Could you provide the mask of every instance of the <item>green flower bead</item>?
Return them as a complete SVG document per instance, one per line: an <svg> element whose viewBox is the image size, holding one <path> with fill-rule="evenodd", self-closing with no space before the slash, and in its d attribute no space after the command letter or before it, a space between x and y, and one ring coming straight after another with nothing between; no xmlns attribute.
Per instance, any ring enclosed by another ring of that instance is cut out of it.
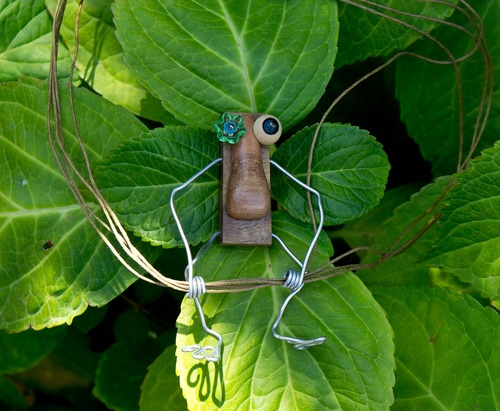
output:
<svg viewBox="0 0 500 411"><path fill-rule="evenodd" d="M243 124L243 120L241 116L237 115L232 115L228 113L223 113L218 121L214 122L214 128L217 134L218 139L222 142L226 142L232 144L237 143L241 137L245 134L246 130Z"/></svg>

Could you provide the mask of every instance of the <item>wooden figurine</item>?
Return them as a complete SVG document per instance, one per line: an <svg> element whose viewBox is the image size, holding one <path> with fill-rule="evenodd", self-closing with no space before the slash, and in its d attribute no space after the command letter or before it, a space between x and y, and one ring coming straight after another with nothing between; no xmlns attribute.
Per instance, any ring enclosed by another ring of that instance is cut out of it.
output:
<svg viewBox="0 0 500 411"><path fill-rule="evenodd" d="M217 361L221 358L222 336L207 326L199 298L206 290L202 276L194 276L194 264L220 234L222 245L256 245L267 246L271 245L273 238L271 222L270 172L271 163L297 184L317 197L320 220L303 261L299 261L280 239L275 236L278 242L301 269L288 269L284 275L284 286L292 291L282 305L272 329L274 337L294 345L295 349L302 350L323 343L326 337L304 339L284 336L278 333L277 329L287 305L293 296L301 290L308 263L322 230L324 218L320 193L299 180L279 165L271 160L269 154L269 146L278 140L282 131L280 122L276 117L266 114L240 113L223 113L221 118L213 125L222 144L222 156L209 164L181 185L173 189L170 198L171 210L186 250L188 265L185 272L189 287L187 296L194 299L205 331L218 340L216 346L194 344L181 348L185 352L193 352L193 358L200 360ZM222 173L220 195L220 232L216 232L193 259L188 241L176 212L174 202L175 195L220 161L222 161Z"/></svg>
<svg viewBox="0 0 500 411"><path fill-rule="evenodd" d="M269 146L277 141L281 135L281 125L278 119L272 115L249 113L224 113L221 118L214 126L221 142L222 160L222 173L220 195L220 219L221 245L257 245L268 246L272 244Z"/></svg>

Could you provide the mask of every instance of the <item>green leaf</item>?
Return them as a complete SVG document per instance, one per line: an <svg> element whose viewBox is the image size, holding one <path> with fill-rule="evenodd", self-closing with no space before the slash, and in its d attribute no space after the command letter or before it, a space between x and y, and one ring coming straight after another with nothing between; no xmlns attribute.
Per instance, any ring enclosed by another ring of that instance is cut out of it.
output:
<svg viewBox="0 0 500 411"><path fill-rule="evenodd" d="M447 5L428 2L397 0L378 0L370 12L362 4L358 5L341 3L339 7L339 20L340 24L339 39L339 53L336 67L364 60L369 57L384 56L395 50L403 50L422 36L419 32L409 29L406 25L411 25L423 31L428 32L438 26L437 22L421 18L426 17L434 19L445 19L453 13L454 9ZM399 14L399 12L410 13L420 17L412 17ZM385 11L377 6L391 7L392 11ZM374 13L382 13L388 17L384 17ZM452 0L447 3L457 3L457 0ZM396 19L401 22L394 21L390 19Z"/></svg>
<svg viewBox="0 0 500 411"><path fill-rule="evenodd" d="M112 0L103 1L84 1L82 9L79 26L79 47L76 68L77 66L79 76L97 92L110 101L125 108L134 113L143 117L167 123L175 122L174 118L163 108L160 101L144 88L140 84L136 77L125 65L123 61L123 50L115 35L115 30L111 8ZM72 56L75 45L75 21L80 0L70 0L66 6L63 22L61 26L61 35ZM55 10L56 0L51 0L49 6L51 10Z"/></svg>
<svg viewBox="0 0 500 411"><path fill-rule="evenodd" d="M191 126L207 128L225 111L234 111L272 113L280 119L285 128L290 127L308 114L320 98L333 71L338 28L336 3L329 0L293 0L271 3L264 0L227 0L218 2L186 0L144 0L139 8L132 0L118 0L113 8L118 37L123 46L126 63L148 88L161 99L164 106L180 120Z"/></svg>
<svg viewBox="0 0 500 411"><path fill-rule="evenodd" d="M381 223L385 221L392 216L395 208L408 200L411 195L418 189L418 184L406 184L386 191L379 204L370 212L361 218L346 224L329 235L334 238L342 237L351 248L363 246L370 246L376 238L380 236L383 227Z"/></svg>
<svg viewBox="0 0 500 411"><path fill-rule="evenodd" d="M44 0L5 0L0 3L0 82L18 79L24 76L43 78L48 78L52 39L51 31L52 27L51 18L45 7ZM70 59L66 49L60 46L58 63L60 76L69 76Z"/></svg>
<svg viewBox="0 0 500 411"><path fill-rule="evenodd" d="M101 354L93 350L95 347L91 346L91 340L88 334L85 334L72 324L68 329L67 334L50 355L48 359L64 372L71 374L81 382L79 384L89 388L93 383ZM53 376L54 384L57 388L57 376ZM83 315L76 318L77 319L87 315L88 309ZM69 384L76 384L74 381ZM99 339L103 339L101 334ZM36 332L42 332L42 330Z"/></svg>
<svg viewBox="0 0 500 411"><path fill-rule="evenodd" d="M148 368L148 372L141 386L140 411L183 411L187 410L187 405L179 385L179 380L176 374L175 369L176 358L175 355L175 346L169 346Z"/></svg>
<svg viewBox="0 0 500 411"><path fill-rule="evenodd" d="M142 305L150 304L160 299L165 294L167 290L163 287L159 287L155 284L152 284L145 281L137 281L133 286L134 293L137 299L137 302ZM185 252L181 249L174 249L171 251L176 251L180 254ZM180 274L183 270L183 269L179 269ZM184 264L183 268L187 265ZM162 272L161 268L159 271ZM166 256L162 256L163 258Z"/></svg>
<svg viewBox="0 0 500 411"><path fill-rule="evenodd" d="M348 125L325 123L320 131L313 160L311 176L311 186L321 194L324 209L326 225L338 225L355 219L365 214L377 205L383 194L390 166L381 145L364 130ZM279 147L273 156L274 160L301 181L306 182L308 156L316 126L304 128ZM310 219L306 190L272 167L273 173L271 182L273 196L294 217L306 221Z"/></svg>
<svg viewBox="0 0 500 411"><path fill-rule="evenodd" d="M11 406L8 408L3 408L1 409L16 411L20 409L25 409L29 407L25 398L20 391L6 376L0 375L0 405L7 406Z"/></svg>
<svg viewBox="0 0 500 411"><path fill-rule="evenodd" d="M459 115L458 104L459 84L452 67L427 63L414 58L405 58L398 61L396 75L396 95L401 104L401 117L407 127L409 134L418 144L424 158L431 162L434 175L452 174L457 168L459 145ZM467 156L476 123L476 117L480 106L485 69L481 54L477 53L460 64L464 109L464 141L463 156ZM492 60L493 78L500 78L500 26L497 19L500 14L500 0L470 0L470 4L479 14L484 25L484 35L489 47ZM474 48L474 41L459 31L442 27L432 33L452 51L457 58L465 54ZM475 153L492 145L500 134L500 87L498 81L494 86L494 93L490 115L482 140ZM441 60L447 58L440 48L428 42L419 42L411 50L424 56ZM451 17L450 21L470 29L470 23L458 12Z"/></svg>
<svg viewBox="0 0 500 411"><path fill-rule="evenodd" d="M47 82L27 81L0 85L0 137L2 148L0 157L0 327L10 331L20 331L30 327L37 329L54 326L67 322L91 305L103 305L120 293L135 280L113 256L85 218L60 172L49 145L46 128ZM91 162L95 162L127 137L144 131L145 127L130 114L88 91L74 89L76 115L80 120L80 128ZM73 131L68 98L61 88L61 101L66 147L78 168L84 161Z"/></svg>
<svg viewBox="0 0 500 411"><path fill-rule="evenodd" d="M0 331L0 351L2 354L0 357L0 373L5 373L10 374L27 369L34 365L44 357L49 354L64 336L66 329L64 326L51 329L38 331L29 330L16 334L8 334L4 331Z"/></svg>
<svg viewBox="0 0 500 411"><path fill-rule="evenodd" d="M435 225L424 232L412 246L401 254L391 258L380 265L370 269L360 270L357 273L365 284L399 285L408 284L427 284L431 282L429 271L429 264L422 263L422 259L426 257L431 248L435 235ZM438 179L433 183L424 187L411 197L410 201L396 208L393 217L384 222L381 231L370 246L382 252L386 252L393 243L407 228L436 203L451 180L451 177L443 177ZM399 241L399 245L413 238L442 207L438 206L423 219L417 222ZM380 256L374 253L369 253L361 260L362 264L374 263L379 260Z"/></svg>
<svg viewBox="0 0 500 411"><path fill-rule="evenodd" d="M203 168L219 157L219 145L214 133L183 127L168 127L143 134L120 146L96 171L96 179L103 194L127 229L132 230L145 241L149 241L154 245L161 245L166 248L183 245L171 212L170 203L171 191L183 183ZM175 201L176 210L183 224L183 228L190 242L194 244L207 240L217 228L217 216L219 199L218 190L219 186L218 165L209 170L176 196Z"/></svg>
<svg viewBox="0 0 500 411"><path fill-rule="evenodd" d="M115 325L115 333L117 341L102 357L97 372L93 394L106 404L108 408L118 411L134 411L139 409L140 386L147 372L147 368L162 351L154 339L148 337L149 326L143 315L136 311L129 310L122 314Z"/></svg>
<svg viewBox="0 0 500 411"><path fill-rule="evenodd" d="M496 410L500 405L498 394L500 390L500 382L498 375L500 364L500 318L497 312L488 307L483 307L471 297L465 294L458 296L450 290L425 287L397 287L383 288L374 289L374 295L386 312L395 332L396 356L397 367L396 371L395 402L390 410L415 410L438 411L447 410Z"/></svg>
<svg viewBox="0 0 500 411"><path fill-rule="evenodd" d="M211 294L203 297L201 302L207 318L207 323L224 337L223 357L217 364L194 360L189 353L182 352L180 348L193 344L214 344L213 338L207 335L202 328L193 301L185 298L178 321L177 355L178 359L177 367L183 391L191 410L210 410L218 407L227 410L304 410L325 409L386 410L392 401L393 369L393 347L391 339L392 332L383 312L359 279L351 273L330 280L308 284L291 301L278 328L280 333L301 338L328 337L324 344L303 351L297 351L290 345L273 337L271 329L279 309L289 292L282 287L269 287L243 293ZM269 247L232 247L212 246L197 263L206 280L226 280L230 278L281 277L288 268L296 266L277 243ZM285 212L273 213L273 229L299 258L303 258L313 233L310 226L293 219ZM332 251L327 235L321 234L313 267L327 262Z"/></svg>
<svg viewBox="0 0 500 411"><path fill-rule="evenodd" d="M500 190L498 182L500 181L500 140L494 147L486 150L471 163L471 168L456 176L457 184L452 190L446 200L447 206L444 208L438 231L439 235L435 248L429 258L430 263L439 264L459 277L460 280L471 284L474 289L480 292L482 296L494 300L500 301Z"/></svg>
<svg viewBox="0 0 500 411"><path fill-rule="evenodd" d="M72 324L77 329L82 333L86 334L95 327L103 320L106 315L108 311L108 305L101 307L90 307L80 316L75 318Z"/></svg>

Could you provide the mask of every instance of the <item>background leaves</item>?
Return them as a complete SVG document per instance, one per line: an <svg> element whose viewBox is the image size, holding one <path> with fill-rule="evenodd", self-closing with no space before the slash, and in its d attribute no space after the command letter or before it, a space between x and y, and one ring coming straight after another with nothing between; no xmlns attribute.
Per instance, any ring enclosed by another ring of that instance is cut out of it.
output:
<svg viewBox="0 0 500 411"><path fill-rule="evenodd" d="M436 246L432 253L428 262L436 263L457 275L464 282L471 283L473 289L480 292L482 296L491 299L496 306L500 307L500 240L500 188L498 183L500 179L500 140L494 147L486 150L471 163L471 168L457 176L457 184L452 190L446 200L447 204L443 211L443 217L439 225L439 235Z"/></svg>
<svg viewBox="0 0 500 411"><path fill-rule="evenodd" d="M180 388L178 378L175 371L175 364L176 360L175 353L176 346L170 346L152 363L148 369L148 373L141 386L140 411L183 411L187 410L187 405Z"/></svg>
<svg viewBox="0 0 500 411"><path fill-rule="evenodd" d="M368 132L349 125L333 124L325 123L320 131L315 150L311 178L311 186L321 193L326 225L337 225L353 220L368 212L378 203L383 194L390 166L386 155L381 146ZM308 157L314 133L316 127L307 127L282 144L273 156L274 160L301 181L306 182ZM306 197L307 192L283 174L273 169L273 177L271 181L273 197L295 217L305 221L310 219Z"/></svg>
<svg viewBox="0 0 500 411"><path fill-rule="evenodd" d="M161 105L160 101L156 99L140 85L139 81L123 63L123 50L115 35L115 29L111 10L112 0L104 1L87 1L83 2L79 25L79 46L76 66L80 77L92 88L108 100L124 107L133 113L143 117L167 123L173 123L174 119ZM70 0L66 5L63 22L61 28L61 35L72 56L75 46L75 21L80 1L76 0ZM55 10L56 0L50 0L49 3L51 11Z"/></svg>
<svg viewBox="0 0 500 411"><path fill-rule="evenodd" d="M66 330L63 326L37 332L30 330L17 334L8 334L0 330L0 351L2 355L0 358L0 373L10 374L24 370L34 365L54 349L54 348L65 335Z"/></svg>
<svg viewBox="0 0 500 411"><path fill-rule="evenodd" d="M125 51L125 61L149 89L162 100L163 105L180 120L191 126L207 128L225 111L267 112L279 117L285 128L290 127L308 114L321 96L333 71L338 28L336 3L326 0L293 0L275 3L259 0L232 1L222 2L182 0L169 1L159 0L144 0L139 8L130 0L118 0L113 10L119 39Z"/></svg>
<svg viewBox="0 0 500 411"><path fill-rule="evenodd" d="M220 156L219 145L214 133L183 127L165 127L140 136L120 146L96 171L96 178L104 196L128 229L155 245L161 245L166 248L183 245L172 215L170 205L170 195L173 190ZM219 187L218 164L201 176L175 197L175 206L185 232L191 244L197 244L208 239L216 229L218 222Z"/></svg>
<svg viewBox="0 0 500 411"><path fill-rule="evenodd" d="M140 395L140 386L146 374L148 365L160 354L161 350L156 338L152 338L149 334L149 327L144 315L135 311L130 310L123 312L116 322L114 331L117 341L106 352L101 359L97 372L94 391L94 395L105 403L110 409L123 411L130 410L136 410Z"/></svg>
<svg viewBox="0 0 500 411"><path fill-rule="evenodd" d="M392 217L383 223L381 232L370 245L381 252L386 252L404 231L409 229L398 242L399 247L412 238L425 228L430 219L443 207L439 203L441 195L450 182L451 177L443 177L438 179L433 183L426 186L412 196L410 200L396 208ZM428 264L422 262L432 247L432 243L435 237L435 226L431 226L427 231L423 233L412 246L400 255L391 258L382 264L366 270L359 270L359 277L367 284L397 285L406 284L430 284L431 280ZM380 256L374 253L369 253L361 259L361 263L368 264L379 260ZM422 216L424 217L411 227L408 226ZM424 213L432 209L425 217Z"/></svg>
<svg viewBox="0 0 500 411"><path fill-rule="evenodd" d="M51 34L52 22L49 14L45 7L44 0L9 0L0 2L0 81L14 80L23 76L42 78L48 77L52 38ZM69 76L70 59L66 49L61 49L59 55L59 76Z"/></svg>
<svg viewBox="0 0 500 411"><path fill-rule="evenodd" d="M31 327L37 329L69 322L75 316L82 313L89 304L98 305L108 302L133 282L133 277L127 274L119 262L111 258L107 248L87 222L61 174L51 151L45 127L47 84L42 82L26 81L0 84L0 138L4 149L0 151L0 262L0 327L10 331L19 331ZM75 96L77 118L86 119L80 126L91 161L95 161L129 135L139 133L145 129L133 116L86 91L76 89ZM64 130L67 149L71 154L78 167L84 161L75 149L76 138L70 128ZM70 112L63 110L65 124L72 124ZM68 107L67 97L62 97L62 107ZM43 245L50 241L54 246L44 249Z"/></svg>
<svg viewBox="0 0 500 411"><path fill-rule="evenodd" d="M395 188L386 190L381 201L371 212L360 218L344 225L338 229L329 234L333 238L341 237L351 248L362 246L370 246L375 239L386 237L381 234L383 227L379 222L384 222L391 217L395 208L408 200L411 195L419 188L418 184L406 184ZM357 255L364 256L366 252L361 250Z"/></svg>
<svg viewBox="0 0 500 411"><path fill-rule="evenodd" d="M364 60L369 57L384 56L395 50L402 50L406 48L420 37L419 33L410 29L401 22L414 26L420 30L427 32L439 25L435 21L401 15L404 13L411 13L418 16L425 16L435 19L444 19L453 13L454 9L446 5L433 2L426 2L398 0L379 0L368 7L376 13L381 13L399 21L390 20L367 10L366 4L354 2L349 3L341 1L339 7L340 30L339 37L339 54L337 62L337 67L355 62ZM457 0L451 0L446 3L457 3ZM384 10L384 6L392 10Z"/></svg>
<svg viewBox="0 0 500 411"><path fill-rule="evenodd" d="M16 409L24 409L28 408L28 404L25 397L20 391L17 386L6 377L0 374L0 404Z"/></svg>
<svg viewBox="0 0 500 411"><path fill-rule="evenodd" d="M498 393L500 388L497 370L500 365L500 317L493 309L482 306L471 297L465 294L458 296L452 290L424 287L404 287L374 288L374 295L386 312L395 332L396 354L396 374L397 384L394 391L395 402L391 410L425 409L430 411L448 409L497 409L499 405Z"/></svg>
<svg viewBox="0 0 500 411"><path fill-rule="evenodd" d="M411 57L405 57L397 62L396 95L401 105L401 117L407 126L409 134L418 144L424 158L431 162L434 175L450 174L456 171L458 158L459 140L458 98L459 86L452 67L427 63ZM476 124L476 118L480 106L485 67L480 52L460 63L461 77L468 80L463 82L464 110L464 145L462 161L468 152ZM471 0L469 2L479 14L484 25L484 34L491 54L494 79L500 77L500 45L498 41L500 34L500 28L497 23L500 15L500 0ZM457 59L473 49L474 41L463 33L448 27L440 27L433 34L441 40L454 54ZM493 144L500 134L500 95L498 81L494 86L493 106L483 138L476 153L480 150ZM416 43L410 50L422 55L440 60L448 59L441 49L428 41ZM454 13L450 21L471 29L470 23L459 13ZM453 107L449 112L441 107Z"/></svg>

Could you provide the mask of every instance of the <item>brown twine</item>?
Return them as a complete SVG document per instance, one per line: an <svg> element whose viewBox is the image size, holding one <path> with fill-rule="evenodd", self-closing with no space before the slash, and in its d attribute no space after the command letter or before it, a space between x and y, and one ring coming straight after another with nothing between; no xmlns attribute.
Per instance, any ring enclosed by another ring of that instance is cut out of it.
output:
<svg viewBox="0 0 500 411"><path fill-rule="evenodd" d="M398 53L381 65L355 82L337 97L322 117L314 133L308 161L307 183L310 187L313 160L315 148L321 128L329 114L344 96L367 79L385 68L403 56L411 56L435 64L452 65L457 79L458 89L459 124L459 155L457 165L457 173L467 167L484 131L491 108L493 90L492 63L483 34L483 27L480 17L465 0L460 1L461 6L455 5L443 0L415 0L425 2L448 5L464 15L473 28L474 33L456 24L439 19L417 15L401 11L366 0L340 0L347 4L357 7L411 29L436 44L447 57L447 60L437 60L406 51ZM86 179L77 169L65 149L62 128L61 106L59 98L59 87L57 79L57 60L59 35L67 0L58 0L54 16L47 110L47 126L50 145L59 167L83 213L94 229L123 266L140 279L161 286L165 286L184 292L188 292L188 282L175 280L164 276L152 266L133 244L118 218L101 194L95 182L86 149L79 129L75 111L72 85L70 80L69 88L70 109L76 137L85 160ZM304 282L319 281L351 271L376 267L391 258L401 254L423 235L439 218L439 214L433 215L415 235L401 244L402 239L420 222L436 209L454 183L453 178L435 203L417 218L399 235L385 253L368 246L357 247L333 259L328 263L306 274ZM485 67L485 80L470 149L466 157L462 162L464 139L464 118L462 82L458 64L478 51L482 54ZM426 20L442 24L461 31L473 40L475 46L462 56L455 58L450 50L433 36L392 15L387 13ZM247 291L270 286L283 285L284 278L244 278L237 279L206 282L207 293L221 293ZM378 261L368 264L349 264L341 266L335 266L340 260L359 251L368 251L380 256ZM71 81L75 69L79 43L78 36L79 21L84 1L80 0L75 25L75 47L70 73ZM97 203L87 203L77 184L78 180L93 196ZM105 233L110 234L133 263L126 260ZM308 200L312 224L316 230L316 223L310 194L308 192ZM98 216L94 209L102 211L104 219ZM146 274L140 273L141 268Z"/></svg>
<svg viewBox="0 0 500 411"><path fill-rule="evenodd" d="M465 169L468 165L484 131L491 108L493 93L493 69L490 55L484 38L483 27L480 17L471 6L463 0L459 1L465 8L440 0L419 0L423 1L448 5L463 14L475 30L476 35L456 24L400 11L365 0L361 0L357 3L350 0L339 0L345 3L369 11L412 29L436 44L447 56L450 60L436 60L410 52L400 52L378 67L358 80L340 94L326 111L321 119L315 132L311 146L308 164L307 184L310 185L312 165L315 148L321 127L330 113L343 97L364 81L388 66L398 59L403 56L409 56L423 60L433 64L452 65L457 79L458 91L459 119L459 151L457 165L457 173ZM381 252L371 247L357 247L343 254L324 265L306 274L306 279L326 279L344 273L346 267L350 267L349 271L373 268L402 253L413 244L439 219L439 215L434 216L411 238L399 246L402 239L416 225L437 208L455 183L455 179L453 177L434 204L408 225L394 241L386 252ZM466 159L462 163L462 154L464 142L464 119L463 96L461 76L458 64L474 54L479 50L483 58L485 69L485 76L479 109L470 149ZM420 30L399 19L385 15L360 4L362 3L371 5L403 15L437 22L462 31L474 41L474 48L459 58L455 58L449 49L430 34ZM374 263L366 264L355 264L347 266L335 267L334 263L358 251L368 251L380 255L380 259ZM314 213L310 196L308 193L309 208L314 224Z"/></svg>

